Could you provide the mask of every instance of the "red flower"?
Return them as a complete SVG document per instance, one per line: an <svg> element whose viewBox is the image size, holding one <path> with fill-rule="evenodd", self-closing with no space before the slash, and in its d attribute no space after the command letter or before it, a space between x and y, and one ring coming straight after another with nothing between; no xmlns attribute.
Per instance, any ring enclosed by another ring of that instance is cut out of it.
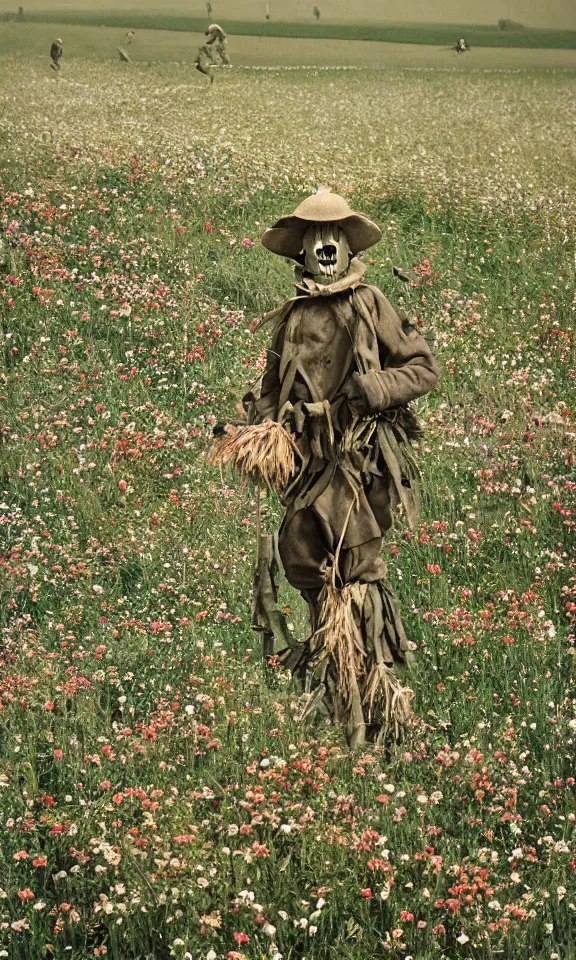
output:
<svg viewBox="0 0 576 960"><path fill-rule="evenodd" d="M250 939L245 933L241 932L234 932L233 936L236 941L239 945L243 945L249 943Z"/></svg>
<svg viewBox="0 0 576 960"><path fill-rule="evenodd" d="M213 227L212 223L208 222L205 222L205 228L206 232L210 233L213 231Z"/></svg>
<svg viewBox="0 0 576 960"><path fill-rule="evenodd" d="M361 896L366 899L370 899L372 897L372 893L371 888L365 888L361 890Z"/></svg>

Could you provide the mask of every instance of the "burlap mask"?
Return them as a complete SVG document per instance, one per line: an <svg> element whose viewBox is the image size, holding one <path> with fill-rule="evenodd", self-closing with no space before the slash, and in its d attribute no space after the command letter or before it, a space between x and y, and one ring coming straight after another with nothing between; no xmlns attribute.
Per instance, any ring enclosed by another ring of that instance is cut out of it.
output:
<svg viewBox="0 0 576 960"><path fill-rule="evenodd" d="M348 271L352 255L346 235L340 226L334 223L314 223L305 233L303 239L304 265L307 272L313 277L324 283L330 283L344 276Z"/></svg>

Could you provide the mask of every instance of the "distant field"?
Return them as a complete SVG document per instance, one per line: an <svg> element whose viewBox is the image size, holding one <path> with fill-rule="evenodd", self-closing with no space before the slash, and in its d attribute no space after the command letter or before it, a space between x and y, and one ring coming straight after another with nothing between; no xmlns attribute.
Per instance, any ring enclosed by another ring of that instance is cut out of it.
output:
<svg viewBox="0 0 576 960"><path fill-rule="evenodd" d="M442 4L426 5L424 0L388 0L384 3L379 0L330 0L212 0L213 15L217 21L246 20L264 22L267 7L273 22L292 21L313 22L313 8L316 1L321 11L321 21L326 20L331 23L398 24L434 20L439 23L496 24L500 17L513 16L508 0L484 0L480 6L475 0L446 0ZM94 11L152 13L163 10L172 15L203 18L206 13L206 0L96 0L22 0L26 12L90 10ZM549 3L532 4L526 24L534 27L576 29L576 12L570 9L570 0L549 0ZM0 0L0 12L16 13L19 0Z"/></svg>
<svg viewBox="0 0 576 960"><path fill-rule="evenodd" d="M497 27L456 24L433 24L417 23L411 24L296 22L269 22L263 20L226 20L225 26L229 35L366 41L425 44L450 47L461 36L465 36L472 47L483 47L576 49L576 31L564 30L530 30L500 31ZM206 27L206 17L135 11L77 10L51 10L26 13L25 22L55 23L82 26L107 26L117 28L168 30L176 32L202 32Z"/></svg>
<svg viewBox="0 0 576 960"><path fill-rule="evenodd" d="M466 73L482 70L519 69L576 70L576 50L479 48L464 56L457 56L446 48L428 45L329 40L232 36L228 45L233 64L239 67L345 66L451 70ZM98 27L82 27L64 24L12 23L5 27L2 53L15 53L21 56L45 56L48 74L48 48L53 35L61 36L64 41L64 65L62 77L66 77L66 64L76 58L116 61L118 56L116 47L123 42L124 28ZM192 62L203 37L201 33L172 32L163 30L139 30L128 51L134 62Z"/></svg>

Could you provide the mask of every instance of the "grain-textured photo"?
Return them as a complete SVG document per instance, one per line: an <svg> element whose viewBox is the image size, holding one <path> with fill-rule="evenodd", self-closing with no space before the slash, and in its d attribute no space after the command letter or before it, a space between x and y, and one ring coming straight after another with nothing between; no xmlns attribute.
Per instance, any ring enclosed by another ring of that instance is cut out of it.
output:
<svg viewBox="0 0 576 960"><path fill-rule="evenodd" d="M572 960L576 957L576 538L576 7L568 0L442 0L435 6L416 0L293 0L37 0L0 2L0 959L27 960Z"/></svg>

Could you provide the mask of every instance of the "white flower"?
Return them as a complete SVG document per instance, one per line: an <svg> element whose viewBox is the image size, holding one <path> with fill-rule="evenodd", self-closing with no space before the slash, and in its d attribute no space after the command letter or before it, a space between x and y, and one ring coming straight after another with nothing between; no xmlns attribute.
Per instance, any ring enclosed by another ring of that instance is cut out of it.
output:
<svg viewBox="0 0 576 960"><path fill-rule="evenodd" d="M279 827L280 831L286 835L290 834L292 831L292 826L289 824L283 824Z"/></svg>
<svg viewBox="0 0 576 960"><path fill-rule="evenodd" d="M276 932L276 928L266 921L262 926L262 930L264 934L271 937L275 936Z"/></svg>
<svg viewBox="0 0 576 960"><path fill-rule="evenodd" d="M464 933L460 933L462 934L460 936L456 938L459 943L463 945L464 944L468 942L470 938Z"/></svg>
<svg viewBox="0 0 576 960"><path fill-rule="evenodd" d="M260 767L263 768L267 768L270 764L270 760L267 758L263 758L260 763Z"/></svg>

